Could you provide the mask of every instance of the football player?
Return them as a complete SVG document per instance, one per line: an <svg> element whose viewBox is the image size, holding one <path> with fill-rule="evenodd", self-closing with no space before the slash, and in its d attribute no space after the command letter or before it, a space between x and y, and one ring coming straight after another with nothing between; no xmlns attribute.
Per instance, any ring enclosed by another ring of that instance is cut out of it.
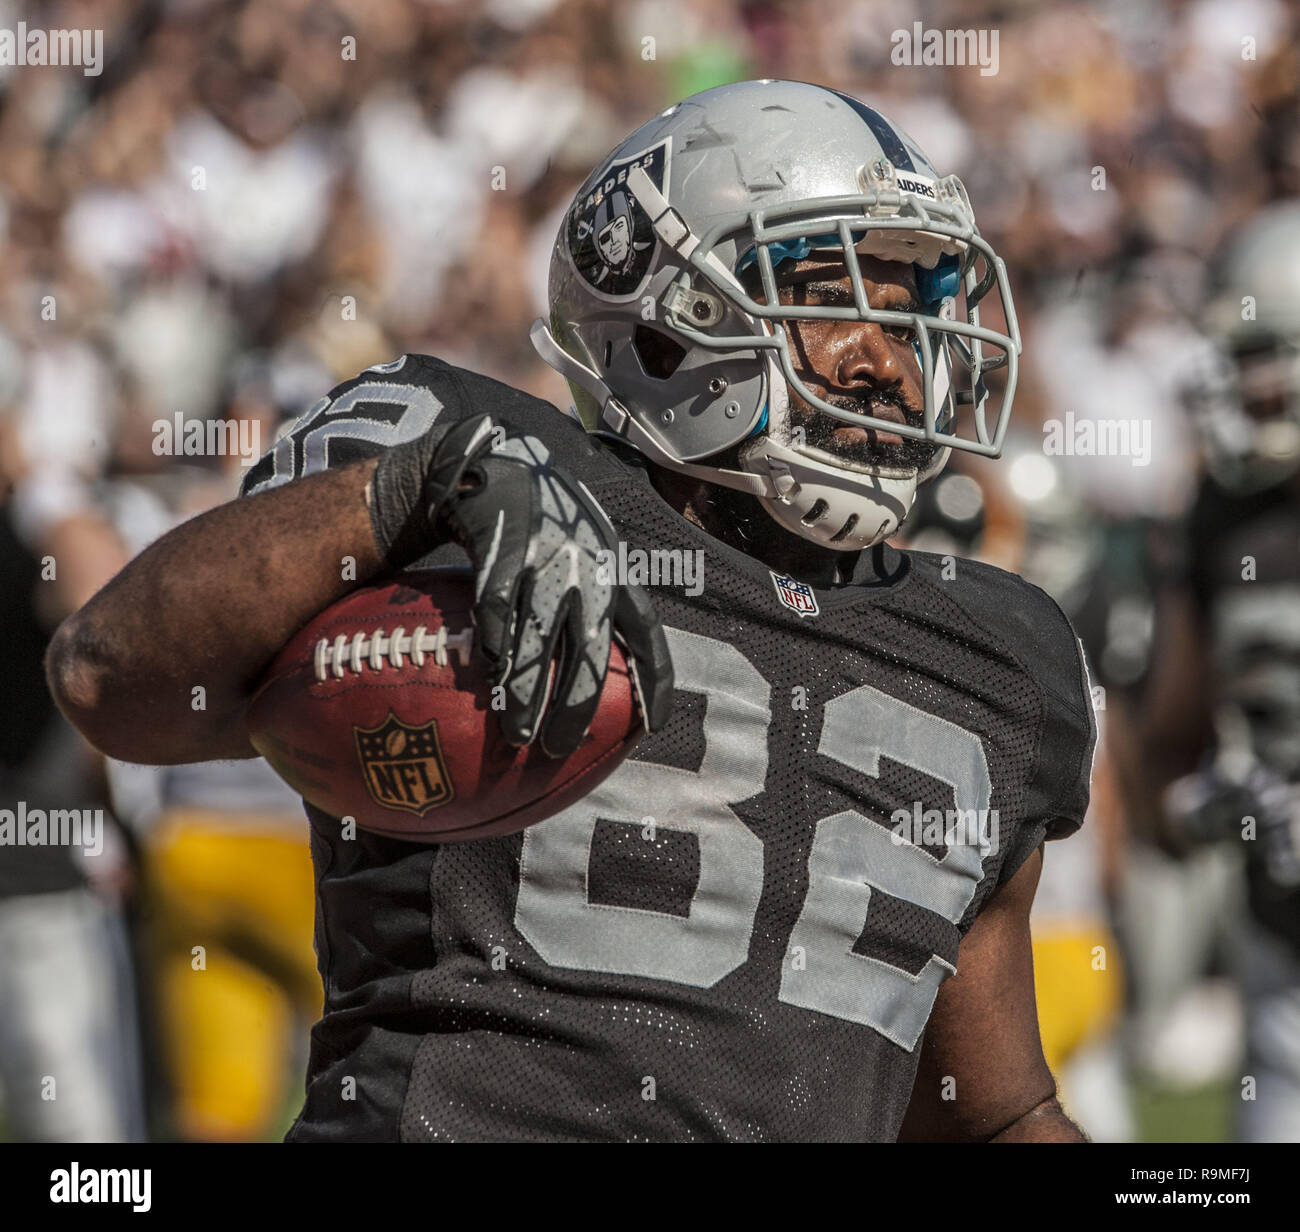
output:
<svg viewBox="0 0 1300 1232"><path fill-rule="evenodd" d="M1245 1141L1300 1141L1300 1040L1293 1025L1300 1019L1300 550L1300 202L1270 205L1231 235L1212 265L1205 323L1226 361L1221 371L1202 375L1191 404L1201 429L1207 468L1159 596L1152 668L1142 710L1142 759L1153 813L1163 816L1165 845L1188 854L1214 842L1240 847L1250 916L1237 956L1245 1007L1246 1047L1238 1131Z"/></svg>
<svg viewBox="0 0 1300 1232"><path fill-rule="evenodd" d="M562 757L583 737L617 636L633 658L649 737L588 798L518 835L428 846L342 831L339 821L308 807L318 882L317 950L327 1005L313 1035L307 1097L292 1140L638 1139L1081 1140L1058 1104L1037 1035L1028 919L1045 839L1069 835L1085 816L1094 728L1085 669L1071 626L1046 594L993 567L892 550L885 542L954 448L996 456L1008 422L1020 343L1004 266L978 231L967 195L886 118L851 97L811 84L763 80L714 88L663 111L611 152L576 194L552 257L550 321L532 331L539 352L571 381L578 423L532 397L429 356L407 355L338 386L249 473L244 499L192 521L147 550L59 632L48 663L55 696L92 741L123 758L164 762L247 756L246 701L266 663L309 617L380 573L467 555L477 573L476 642L505 687L504 733ZM656 550L698 554L704 586L643 591L617 569ZM615 212L631 233L614 245L600 237Z"/></svg>

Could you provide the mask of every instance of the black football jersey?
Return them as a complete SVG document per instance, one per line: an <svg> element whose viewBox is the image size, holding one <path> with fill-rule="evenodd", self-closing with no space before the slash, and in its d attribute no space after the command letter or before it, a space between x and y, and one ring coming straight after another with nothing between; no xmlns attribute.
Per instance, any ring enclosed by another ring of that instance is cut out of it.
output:
<svg viewBox="0 0 1300 1232"><path fill-rule="evenodd" d="M859 554L849 584L811 587L713 539L665 503L637 458L591 437L545 402L430 358L411 356L362 374L317 404L247 476L246 492L368 455L422 431L437 418L490 411L545 442L555 462L588 487L618 529L620 578L648 583L669 640L677 689L672 719L581 802L517 835L446 845L417 845L360 832L345 840L339 822L308 806L318 890L317 949L326 1009L312 1036L307 1099L291 1140L894 1140L909 1102L924 1032L939 984L956 970L959 942L986 901L1044 839L1067 836L1083 821L1095 730L1086 673L1071 626L1045 593L994 567L879 547Z"/></svg>

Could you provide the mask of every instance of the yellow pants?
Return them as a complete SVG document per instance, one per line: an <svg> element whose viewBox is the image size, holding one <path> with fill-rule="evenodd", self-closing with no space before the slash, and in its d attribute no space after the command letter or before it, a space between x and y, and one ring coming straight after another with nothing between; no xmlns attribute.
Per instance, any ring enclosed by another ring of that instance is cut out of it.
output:
<svg viewBox="0 0 1300 1232"><path fill-rule="evenodd" d="M176 1127L182 1137L198 1140L262 1140L277 1135L292 1081L295 1035L305 1039L307 1026L321 1015L321 990L313 953L314 883L304 824L279 817L261 818L188 809L167 813L147 842L145 864L155 982L166 1063L174 1091ZM303 831L301 839L292 835L294 825Z"/></svg>
<svg viewBox="0 0 1300 1232"><path fill-rule="evenodd" d="M1033 955L1036 997L1043 1050L1050 1069L1055 1073L1079 1048L1111 1030L1118 1016L1122 999L1123 977L1117 943L1107 929L1100 922L1033 926Z"/></svg>

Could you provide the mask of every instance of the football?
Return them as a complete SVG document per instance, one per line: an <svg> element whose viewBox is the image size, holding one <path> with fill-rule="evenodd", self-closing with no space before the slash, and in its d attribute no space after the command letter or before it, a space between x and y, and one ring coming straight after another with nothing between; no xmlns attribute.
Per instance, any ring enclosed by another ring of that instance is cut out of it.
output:
<svg viewBox="0 0 1300 1232"><path fill-rule="evenodd" d="M279 653L256 688L249 710L250 741L281 777L317 808L385 836L424 842L458 841L515 832L553 815L588 793L622 762L642 733L626 661L615 643L597 711L583 743L569 758L551 759L537 746L515 749L502 737L487 662L474 651L472 575L466 570L409 572L355 591L312 619Z"/></svg>

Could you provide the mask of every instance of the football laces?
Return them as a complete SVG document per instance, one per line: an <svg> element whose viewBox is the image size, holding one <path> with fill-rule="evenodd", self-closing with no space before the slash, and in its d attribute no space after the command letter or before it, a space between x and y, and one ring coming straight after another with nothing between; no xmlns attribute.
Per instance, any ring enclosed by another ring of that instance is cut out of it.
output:
<svg viewBox="0 0 1300 1232"><path fill-rule="evenodd" d="M389 635L381 627L369 634L358 632L350 638L342 634L333 639L322 638L316 644L314 656L315 678L321 683L331 675L338 680L348 671L359 674L367 668L378 673L386 666L399 670L404 664L404 657L409 657L416 668L423 668L426 656L432 656L436 665L442 667L448 664L450 652L455 651L461 666L468 665L473 645L472 629L450 634L444 626L430 633L424 625L416 626L408 636L400 624Z"/></svg>

